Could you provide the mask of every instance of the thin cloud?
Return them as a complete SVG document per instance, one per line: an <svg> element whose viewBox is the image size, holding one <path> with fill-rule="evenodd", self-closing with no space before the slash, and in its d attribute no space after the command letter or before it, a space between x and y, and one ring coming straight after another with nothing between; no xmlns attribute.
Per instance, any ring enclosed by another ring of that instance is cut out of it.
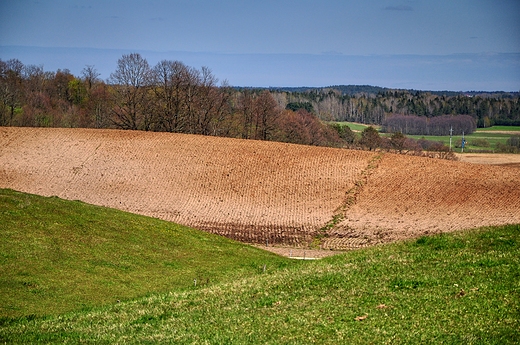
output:
<svg viewBox="0 0 520 345"><path fill-rule="evenodd" d="M92 9L92 6L91 5L85 6L87 5L74 5L70 6L70 8L83 10L84 9Z"/></svg>
<svg viewBox="0 0 520 345"><path fill-rule="evenodd" d="M333 55L337 56L339 55L343 55L343 53L338 51L325 51L320 53L323 55Z"/></svg>
<svg viewBox="0 0 520 345"><path fill-rule="evenodd" d="M411 6L405 5L398 5L396 6L389 6L385 7L385 10L394 11L413 11L413 9Z"/></svg>

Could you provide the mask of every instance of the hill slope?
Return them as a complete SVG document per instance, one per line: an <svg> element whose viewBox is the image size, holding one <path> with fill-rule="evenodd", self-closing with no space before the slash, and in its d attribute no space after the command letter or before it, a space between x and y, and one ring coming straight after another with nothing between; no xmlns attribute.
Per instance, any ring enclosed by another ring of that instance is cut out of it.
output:
<svg viewBox="0 0 520 345"><path fill-rule="evenodd" d="M518 344L520 337L519 297L520 229L517 224L420 238L416 240L358 250L319 261L294 263L284 268L221 284L181 291L173 290L166 294L158 294L90 310L43 318L0 319L0 341L10 343L118 343L132 344L155 343L188 344L398 344Z"/></svg>
<svg viewBox="0 0 520 345"><path fill-rule="evenodd" d="M288 260L270 253L228 239L160 220L73 201L66 201L55 197L49 198L0 189L0 317L28 315L57 314L86 307L113 304L118 300L132 299L156 292L181 291L194 286L205 286L246 276L261 274L265 264L268 271L286 264Z"/></svg>
<svg viewBox="0 0 520 345"><path fill-rule="evenodd" d="M516 169L369 152L191 135L107 130L24 128L4 128L0 129L0 187L48 196L54 195L159 218L206 230L246 242L308 245L316 236L325 235L322 245L329 248L351 248L428 233L510 223L520 223L520 175Z"/></svg>

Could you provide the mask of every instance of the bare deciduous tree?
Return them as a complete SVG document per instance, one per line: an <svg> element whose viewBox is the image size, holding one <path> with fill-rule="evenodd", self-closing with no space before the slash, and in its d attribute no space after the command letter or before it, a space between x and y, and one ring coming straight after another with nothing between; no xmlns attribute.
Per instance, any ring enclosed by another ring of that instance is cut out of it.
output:
<svg viewBox="0 0 520 345"><path fill-rule="evenodd" d="M117 127L134 130L140 129L147 130L151 129L152 121L152 113L149 107L149 92L152 80L151 70L147 61L137 53L124 55L118 61L117 68L115 72L110 75L109 82L113 85L115 92L115 103L113 109L114 123Z"/></svg>
<svg viewBox="0 0 520 345"><path fill-rule="evenodd" d="M18 59L11 59L5 62L0 59L0 125L8 125L12 124L14 118L15 108L22 106L23 86L22 74L24 66Z"/></svg>
<svg viewBox="0 0 520 345"><path fill-rule="evenodd" d="M155 103L154 108L157 114L158 124L162 130L170 132L177 132L182 131L183 126L181 104L180 98L182 79L182 70L186 67L180 62L163 60L156 65L153 69Z"/></svg>
<svg viewBox="0 0 520 345"><path fill-rule="evenodd" d="M93 65L86 65L82 70L82 80L85 82L87 90L89 91L92 89L93 85L100 81L99 79L100 73L95 69Z"/></svg>
<svg viewBox="0 0 520 345"><path fill-rule="evenodd" d="M253 110L254 108L255 137L254 135L254 139L266 140L270 139L271 134L276 116L279 112L276 101L274 99L271 95L269 91L263 91L254 101Z"/></svg>
<svg viewBox="0 0 520 345"><path fill-rule="evenodd" d="M253 98L252 93L249 89L245 89L240 96L238 103L237 109L240 114L242 119L241 123L242 127L242 131L241 136L244 139L249 139L252 137L253 115Z"/></svg>

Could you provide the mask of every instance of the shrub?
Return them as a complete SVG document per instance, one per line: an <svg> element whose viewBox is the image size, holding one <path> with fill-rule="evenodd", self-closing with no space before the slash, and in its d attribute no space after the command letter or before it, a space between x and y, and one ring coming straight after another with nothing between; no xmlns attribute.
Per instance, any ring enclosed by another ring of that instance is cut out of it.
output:
<svg viewBox="0 0 520 345"><path fill-rule="evenodd" d="M478 138L471 140L471 145L478 147L490 147L490 143L487 140L479 138Z"/></svg>
<svg viewBox="0 0 520 345"><path fill-rule="evenodd" d="M506 145L517 148L520 148L520 135L513 135L515 136L511 136L506 142Z"/></svg>
<svg viewBox="0 0 520 345"><path fill-rule="evenodd" d="M338 123L334 123L329 125L331 129L332 129L337 132L337 133L341 139L345 140L346 143L350 145L354 143L356 138L356 136L349 126L345 125L342 125Z"/></svg>
<svg viewBox="0 0 520 345"><path fill-rule="evenodd" d="M361 146L368 148L369 150L373 150L381 146L381 138L378 132L374 127L370 126L366 128L365 128L362 133L360 142Z"/></svg>

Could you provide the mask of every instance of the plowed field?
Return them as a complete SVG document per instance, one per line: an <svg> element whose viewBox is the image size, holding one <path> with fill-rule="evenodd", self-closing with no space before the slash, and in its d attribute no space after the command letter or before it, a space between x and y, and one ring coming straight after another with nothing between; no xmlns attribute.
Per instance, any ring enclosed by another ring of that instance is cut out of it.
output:
<svg viewBox="0 0 520 345"><path fill-rule="evenodd" d="M246 242L307 246L318 234L323 247L333 249L352 248L425 234L495 224L520 223L520 172L515 168L473 164L361 151L313 147L278 143L178 134L110 130L22 128L0 127L0 187L42 195L82 201L173 221Z"/></svg>

